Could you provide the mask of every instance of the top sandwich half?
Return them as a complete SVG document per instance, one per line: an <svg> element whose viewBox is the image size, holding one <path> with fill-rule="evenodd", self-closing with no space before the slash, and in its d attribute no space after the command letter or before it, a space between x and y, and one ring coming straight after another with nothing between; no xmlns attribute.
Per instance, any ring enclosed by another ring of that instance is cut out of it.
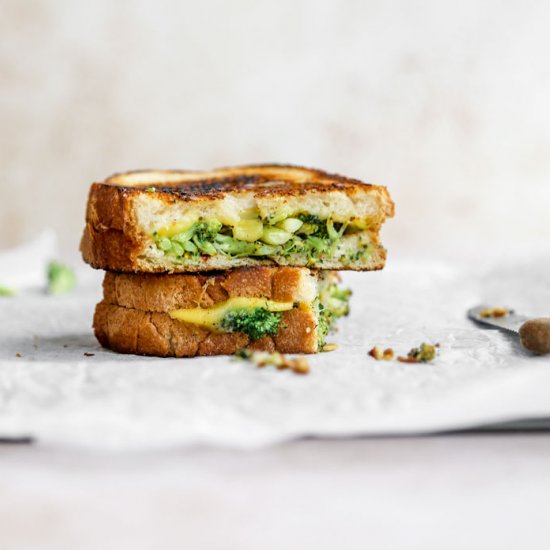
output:
<svg viewBox="0 0 550 550"><path fill-rule="evenodd" d="M188 272L229 269L255 265L282 265L337 270L375 270L384 267L385 251L379 240L379 230L386 218L394 215L394 205L386 188L313 169L284 165L253 165L217 169L209 172L175 171L140 171L118 174L91 186L86 215L86 226L81 244L84 260L96 268L125 272Z"/></svg>

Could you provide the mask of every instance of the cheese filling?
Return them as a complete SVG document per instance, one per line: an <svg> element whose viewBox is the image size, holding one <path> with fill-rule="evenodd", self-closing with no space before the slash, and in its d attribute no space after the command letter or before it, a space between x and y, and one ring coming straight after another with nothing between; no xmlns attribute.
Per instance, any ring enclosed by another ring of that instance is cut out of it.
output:
<svg viewBox="0 0 550 550"><path fill-rule="evenodd" d="M324 219L308 214L299 214L294 217L272 218L268 220L262 220L256 217L244 218L231 227L215 219L182 219L167 226L162 227L153 232L152 238L159 252L171 258L176 262L206 256L221 255L235 257L278 257L287 258L297 254L312 259L340 256L346 253L343 244L353 242L354 253L362 257L371 253L371 237L368 229L361 228L355 220L351 222L338 222L331 219Z"/></svg>
<svg viewBox="0 0 550 550"><path fill-rule="evenodd" d="M334 327L337 319L348 314L350 291L339 286L339 279L335 272L320 273L318 284L312 285L310 278L305 279L302 291L296 302L285 302L269 300L265 298L234 297L209 308L192 308L172 310L169 314L172 319L202 327L214 332L242 332L248 335L253 341L265 336L275 336L281 327L282 312L298 308L308 311L315 317L317 326L317 335L320 349L324 345L326 336Z"/></svg>
<svg viewBox="0 0 550 550"><path fill-rule="evenodd" d="M171 311L168 315L173 319L203 327L213 331L220 331L222 322L229 312L240 310L253 310L260 308L272 312L279 312L291 310L294 306L294 302L278 302L260 298L235 297L209 308L197 308L179 309Z"/></svg>

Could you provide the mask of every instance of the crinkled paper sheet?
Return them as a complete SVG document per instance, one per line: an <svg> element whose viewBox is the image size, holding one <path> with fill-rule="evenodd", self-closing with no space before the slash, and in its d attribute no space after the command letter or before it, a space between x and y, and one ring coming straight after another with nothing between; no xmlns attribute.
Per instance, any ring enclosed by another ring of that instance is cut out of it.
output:
<svg viewBox="0 0 550 550"><path fill-rule="evenodd" d="M24 290L18 297L0 300L0 437L30 436L42 443L115 450L167 448L191 443L253 448L303 436L352 436L424 433L469 428L495 422L550 417L550 359L525 353L515 338L495 330L479 328L465 318L465 309L481 302L512 305L526 314L544 315L550 306L549 261L519 267L484 270L476 273L442 264L400 262L394 258L383 273L347 273L343 278L353 289L352 314L340 323L340 331L329 340L338 343L338 351L310 357L311 375L301 376L271 368L259 369L246 362L236 362L227 357L184 359L162 359L120 355L99 348L90 328L94 305L100 298L100 273L88 271L78 292L63 297L49 297L37 290ZM372 360L366 353L375 344L392 347L401 354L423 341L440 342L440 356L431 364L407 364Z"/></svg>

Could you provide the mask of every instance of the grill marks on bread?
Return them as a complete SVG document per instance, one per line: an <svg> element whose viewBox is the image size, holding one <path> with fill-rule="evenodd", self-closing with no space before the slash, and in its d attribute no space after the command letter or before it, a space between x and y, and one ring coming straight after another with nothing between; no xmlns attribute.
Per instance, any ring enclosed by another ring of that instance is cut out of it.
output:
<svg viewBox="0 0 550 550"><path fill-rule="evenodd" d="M220 168L209 172L176 170L170 171L152 171L148 170L127 172L113 175L104 182L105 185L116 186L129 191L142 191L153 188L157 192L173 196L178 199L188 200L202 197L221 198L228 192L252 192L258 196L274 195L279 196L303 194L313 191L344 191L349 193L358 188L363 191L365 187L376 187L371 184L364 183L358 180L316 169L290 165L246 165L242 166Z"/></svg>

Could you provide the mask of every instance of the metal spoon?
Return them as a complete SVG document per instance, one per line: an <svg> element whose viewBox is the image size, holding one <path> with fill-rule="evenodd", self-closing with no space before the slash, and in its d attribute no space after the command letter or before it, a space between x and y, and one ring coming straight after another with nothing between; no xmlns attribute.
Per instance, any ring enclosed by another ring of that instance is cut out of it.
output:
<svg viewBox="0 0 550 550"><path fill-rule="evenodd" d="M550 353L550 318L542 318L530 319L529 317L517 314L511 309L506 308L507 313L501 317L489 316L482 316L481 312L493 309L487 306L478 306L468 310L467 314L469 318L479 323L495 327L512 333L519 334L520 341L524 348L532 352L539 354L545 354Z"/></svg>

